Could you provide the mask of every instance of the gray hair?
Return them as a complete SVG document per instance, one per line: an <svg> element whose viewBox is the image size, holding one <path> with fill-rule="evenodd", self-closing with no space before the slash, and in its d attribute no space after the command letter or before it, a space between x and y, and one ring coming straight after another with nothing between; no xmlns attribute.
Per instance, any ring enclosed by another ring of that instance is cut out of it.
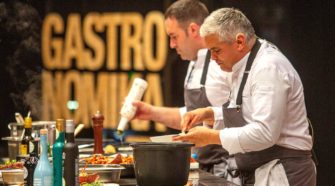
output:
<svg viewBox="0 0 335 186"><path fill-rule="evenodd" d="M211 13L205 20L200 29L200 35L203 37L213 34L217 34L220 40L228 43L232 43L235 39L236 34L241 33L245 34L247 42L248 42L255 37L255 33L254 29L252 25L246 16L240 11L236 9L232 8L221 8Z"/></svg>

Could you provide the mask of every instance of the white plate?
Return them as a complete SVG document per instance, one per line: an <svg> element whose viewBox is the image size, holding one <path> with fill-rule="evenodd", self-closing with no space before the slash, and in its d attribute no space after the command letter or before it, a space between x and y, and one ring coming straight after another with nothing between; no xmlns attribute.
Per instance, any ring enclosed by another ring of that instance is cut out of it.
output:
<svg viewBox="0 0 335 186"><path fill-rule="evenodd" d="M150 140L153 142L182 142L180 141L173 141L172 138L173 136L177 136L179 134L173 134L171 135L166 135L158 136L150 137Z"/></svg>

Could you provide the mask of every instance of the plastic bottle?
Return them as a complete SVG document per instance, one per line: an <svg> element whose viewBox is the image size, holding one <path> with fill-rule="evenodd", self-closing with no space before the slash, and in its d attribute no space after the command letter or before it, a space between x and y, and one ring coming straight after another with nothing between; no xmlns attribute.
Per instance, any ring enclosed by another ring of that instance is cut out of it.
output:
<svg viewBox="0 0 335 186"><path fill-rule="evenodd" d="M48 130L46 129L41 129L40 132L40 141L41 151L40 160L39 160L34 172L34 186L52 186L53 184L53 170L51 165L48 159L48 145L47 136Z"/></svg>
<svg viewBox="0 0 335 186"><path fill-rule="evenodd" d="M62 186L63 170L63 156L62 158L63 151L65 134L64 129L65 126L64 119L57 119L56 122L56 134L58 134L58 136L54 144L53 145L52 151L53 157L53 174L54 178L53 180L54 186Z"/></svg>
<svg viewBox="0 0 335 186"><path fill-rule="evenodd" d="M121 115L121 117L117 130L119 134L123 133L124 130L126 126L130 119L131 119L135 116L136 110L137 108L131 104L133 103L131 102L141 100L142 97L148 85L146 81L142 79L138 78L135 78L131 88L126 98L120 113Z"/></svg>
<svg viewBox="0 0 335 186"><path fill-rule="evenodd" d="M79 166L78 168L79 152L78 147L75 143L74 134L74 125L73 120L66 120L66 125L65 134L66 142L63 149L64 155L64 177L65 185L68 186L79 186Z"/></svg>

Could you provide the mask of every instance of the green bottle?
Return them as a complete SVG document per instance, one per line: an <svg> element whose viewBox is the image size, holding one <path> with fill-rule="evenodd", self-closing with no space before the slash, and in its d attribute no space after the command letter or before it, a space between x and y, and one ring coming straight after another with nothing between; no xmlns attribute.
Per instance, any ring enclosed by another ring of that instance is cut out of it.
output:
<svg viewBox="0 0 335 186"><path fill-rule="evenodd" d="M58 136L55 143L54 143L52 148L53 160L53 172L54 176L53 183L54 181L53 186L62 186L63 172L63 154L64 140L65 136L64 129L65 126L64 119L57 119L56 122L56 128Z"/></svg>

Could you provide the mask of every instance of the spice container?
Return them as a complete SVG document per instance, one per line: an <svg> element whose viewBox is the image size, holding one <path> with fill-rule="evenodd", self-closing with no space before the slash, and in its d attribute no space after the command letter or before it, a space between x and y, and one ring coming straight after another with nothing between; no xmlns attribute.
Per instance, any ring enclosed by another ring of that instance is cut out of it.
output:
<svg viewBox="0 0 335 186"><path fill-rule="evenodd" d="M104 117L98 110L97 112L92 118L93 123L94 139L94 154L103 154L102 139L102 135L103 125Z"/></svg>

